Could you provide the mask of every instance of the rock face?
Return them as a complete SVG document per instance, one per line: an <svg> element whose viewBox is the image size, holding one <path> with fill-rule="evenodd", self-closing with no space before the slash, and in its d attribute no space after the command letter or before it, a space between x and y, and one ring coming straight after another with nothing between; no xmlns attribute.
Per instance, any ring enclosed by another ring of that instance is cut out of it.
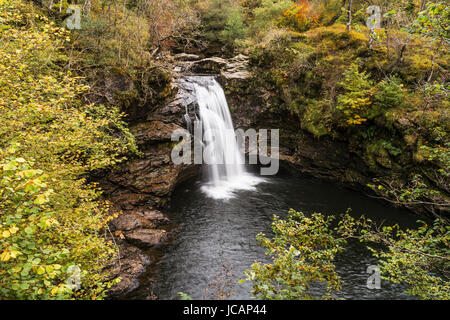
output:
<svg viewBox="0 0 450 320"><path fill-rule="evenodd" d="M182 79L176 79L171 85L171 90L176 93L155 111L149 111L146 115L142 109L139 113L139 119L131 129L136 138L137 143L142 154L128 161L100 179L101 184L106 196L114 205L113 211L123 212L111 222L110 228L120 249L120 259L112 266L113 275L121 277L121 282L109 290L111 297L120 297L135 289L139 283L138 278L151 262L143 250L161 245L167 240L172 229L169 219L159 210L166 205L175 186L179 183L197 174L198 167L191 165L176 165L171 161L170 154L174 144L171 140L172 131L183 129L186 125L184 116L189 109L194 110L195 99L193 89L188 82Z"/></svg>
<svg viewBox="0 0 450 320"><path fill-rule="evenodd" d="M125 233L125 238L127 241L140 247L152 247L157 245L163 242L167 237L167 232L164 230L154 229L150 229L138 228L138 229L131 231Z"/></svg>
<svg viewBox="0 0 450 320"><path fill-rule="evenodd" d="M248 57L244 55L240 54L230 59L226 59L219 57L210 57L202 59L199 56L182 54L176 56L175 69L176 72L181 72L185 74L213 74L226 81L237 80L244 80L250 78L251 74L248 70Z"/></svg>
<svg viewBox="0 0 450 320"><path fill-rule="evenodd" d="M151 263L149 257L136 247L127 245L120 245L119 251L119 255L113 265L106 271L110 271L113 278L120 277L121 281L116 285L111 288L109 293L111 297L119 297L135 289L140 285L137 277L145 271L147 265Z"/></svg>
<svg viewBox="0 0 450 320"><path fill-rule="evenodd" d="M281 162L301 172L309 174L318 178L344 183L348 186L358 189L370 182L370 170L358 156L349 152L348 142L325 138L318 139L300 128L300 119L295 115L272 104L273 93L269 92L264 88L255 86L256 79L252 78L241 81L232 82L219 78L225 90L229 104L233 110L232 115L235 126L244 130L250 128L257 129L280 129L280 144L279 149Z"/></svg>

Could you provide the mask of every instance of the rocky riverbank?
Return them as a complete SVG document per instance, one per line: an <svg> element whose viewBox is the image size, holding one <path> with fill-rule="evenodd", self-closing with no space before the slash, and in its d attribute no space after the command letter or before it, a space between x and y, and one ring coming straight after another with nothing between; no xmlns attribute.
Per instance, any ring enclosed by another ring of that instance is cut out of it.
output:
<svg viewBox="0 0 450 320"><path fill-rule="evenodd" d="M120 249L120 256L113 266L113 276L122 278L121 282L110 290L111 297L119 297L126 294L138 286L138 278L152 261L144 252L147 248L154 248L166 242L170 235L171 231L169 219L160 211L168 202L172 191L177 184L197 174L198 167L173 164L170 158L170 154L173 144L171 140L172 132L183 127L183 117L185 113L185 103L190 100L176 79L170 85L171 94L164 104L156 109L140 110L136 112L139 116L132 119L133 126L132 131L135 136L141 154L100 178L101 185L105 193L106 198L113 203L112 212L122 212L119 216L113 220L110 226L111 231Z"/></svg>

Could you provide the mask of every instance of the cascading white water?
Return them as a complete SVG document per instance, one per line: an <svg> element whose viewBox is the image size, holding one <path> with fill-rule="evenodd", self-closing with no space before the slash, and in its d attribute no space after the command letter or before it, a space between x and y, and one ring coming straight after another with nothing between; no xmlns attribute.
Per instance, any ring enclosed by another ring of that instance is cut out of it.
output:
<svg viewBox="0 0 450 320"><path fill-rule="evenodd" d="M254 176L247 172L244 165L244 157L237 143L235 133L231 116L224 92L219 83L212 77L195 77L194 86L198 104L200 118L203 128L204 158L208 172L208 182L201 188L205 193L210 196L217 199L224 199L233 197L234 190L252 190L257 183L264 180Z"/></svg>

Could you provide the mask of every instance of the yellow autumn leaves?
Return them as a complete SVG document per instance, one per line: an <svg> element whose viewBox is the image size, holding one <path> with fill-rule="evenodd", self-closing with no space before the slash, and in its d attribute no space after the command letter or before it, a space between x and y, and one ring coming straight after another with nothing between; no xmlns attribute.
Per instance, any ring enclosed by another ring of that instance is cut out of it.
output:
<svg viewBox="0 0 450 320"><path fill-rule="evenodd" d="M5 249L0 255L0 261L2 261L6 262L12 258L16 258L18 255L22 254L21 252L14 250ZM14 225L12 226L6 230L0 231L0 239L4 238L2 239L8 238L12 235L16 234L19 230L20 229L15 226Z"/></svg>
<svg viewBox="0 0 450 320"><path fill-rule="evenodd" d="M22 254L18 251L13 250L9 250L5 249L0 255L0 260L6 262L11 258L15 258L20 254Z"/></svg>
<svg viewBox="0 0 450 320"><path fill-rule="evenodd" d="M103 231L108 220L108 205L98 200L101 193L97 186L88 184L83 177L94 169L102 169L121 161L135 144L118 109L108 106L84 105L81 100L81 94L88 88L81 78L73 76L65 64L69 60L63 48L70 37L70 32L65 30L49 19L31 1L17 0L0 0L0 212L0 297L12 299L101 299L105 294L106 289L112 283L103 269L115 253L115 249ZM70 265L79 265L83 272L82 288L77 293L65 285L68 276L67 271Z"/></svg>
<svg viewBox="0 0 450 320"><path fill-rule="evenodd" d="M0 238L7 238L12 235L16 233L19 229L16 227L15 226L11 226L8 230L0 231Z"/></svg>

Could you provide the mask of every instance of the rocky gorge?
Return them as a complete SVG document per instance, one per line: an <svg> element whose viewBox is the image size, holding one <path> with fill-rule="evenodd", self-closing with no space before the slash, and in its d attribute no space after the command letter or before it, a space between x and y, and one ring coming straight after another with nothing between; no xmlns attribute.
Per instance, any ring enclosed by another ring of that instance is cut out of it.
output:
<svg viewBox="0 0 450 320"><path fill-rule="evenodd" d="M174 142L170 141L172 132L178 129L187 128L187 121L194 121L196 117L196 99L192 84L186 76L193 75L215 75L225 91L232 115L235 127L245 129L280 128L280 157L283 165L297 171L322 179L342 184L353 189L374 194L367 186L374 178L399 174L401 166L396 157L383 149L378 149L369 153L361 150L353 141L344 135L318 137L301 127L302 120L299 115L277 106L286 102L270 88L261 86L261 74L257 67L249 65L249 58L241 54L227 59L220 57L204 57L194 54L181 53L167 58L171 64L170 76L163 91L168 92L167 96L160 100L156 108L149 108L145 105L138 108L133 107L133 103L127 103L125 110L130 116L131 128L141 152L140 156L130 159L127 163L107 174L100 180L106 196L113 204L113 210L122 212L111 224L111 231L120 248L120 255L112 268L114 277L118 276L123 280L110 291L112 297L120 298L139 286L139 277L153 261L146 251L165 244L176 232L177 228L163 212L170 199L171 193L177 185L199 174L200 170L198 165L175 165L171 162L170 155ZM398 119L395 124L399 131L412 124L406 119ZM113 88L122 90L121 94L131 91L134 85ZM418 213L424 210L415 208Z"/></svg>

